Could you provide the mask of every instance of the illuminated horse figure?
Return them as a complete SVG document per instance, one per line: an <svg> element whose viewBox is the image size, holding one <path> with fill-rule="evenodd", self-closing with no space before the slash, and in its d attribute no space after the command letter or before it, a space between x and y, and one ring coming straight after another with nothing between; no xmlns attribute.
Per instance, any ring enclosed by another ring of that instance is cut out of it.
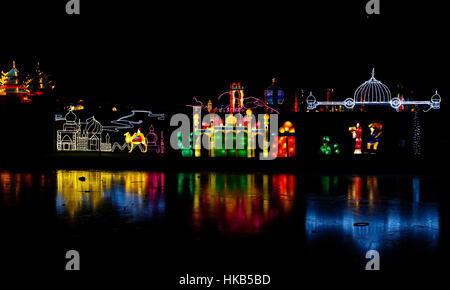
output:
<svg viewBox="0 0 450 290"><path fill-rule="evenodd" d="M130 153L131 153L135 145L143 144L145 146L145 150L142 152L145 153L147 152L147 141L142 132L141 134L140 127L137 132L132 135L128 132L124 134L126 143L127 143L131 144L131 148L129 152Z"/></svg>

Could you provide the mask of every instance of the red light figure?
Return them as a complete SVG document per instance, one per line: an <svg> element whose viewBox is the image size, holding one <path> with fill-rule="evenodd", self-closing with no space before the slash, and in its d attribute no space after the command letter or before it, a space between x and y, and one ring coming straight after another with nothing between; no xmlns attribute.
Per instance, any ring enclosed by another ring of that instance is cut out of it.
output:
<svg viewBox="0 0 450 290"><path fill-rule="evenodd" d="M352 136L355 140L355 149L354 154L362 154L361 148L362 142L362 127L361 127L359 122L358 122L355 127L350 127L348 131L352 133Z"/></svg>

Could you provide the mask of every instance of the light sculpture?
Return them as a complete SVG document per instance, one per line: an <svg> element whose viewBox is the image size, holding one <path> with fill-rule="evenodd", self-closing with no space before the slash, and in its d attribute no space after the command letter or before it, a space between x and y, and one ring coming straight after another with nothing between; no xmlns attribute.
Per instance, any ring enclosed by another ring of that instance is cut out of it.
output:
<svg viewBox="0 0 450 290"><path fill-rule="evenodd" d="M322 145L320 148L320 154L325 155L330 155L333 153L337 155L339 155L341 151L338 143L331 144L331 140L330 137L326 136L322 137Z"/></svg>
<svg viewBox="0 0 450 290"><path fill-rule="evenodd" d="M331 155L332 151L330 145L328 143L330 142L330 138L328 136L324 136L322 139L322 147L321 145L320 150L321 154L326 155Z"/></svg>
<svg viewBox="0 0 450 290"><path fill-rule="evenodd" d="M55 121L64 120L63 128L57 131L57 138L56 143L57 151L98 151L111 152L112 150L109 134L106 134L104 141L103 138L103 125L93 117L87 119L86 122L77 121L77 117L73 111L74 110L69 110L65 117L61 118L59 115L55 116Z"/></svg>
<svg viewBox="0 0 450 290"><path fill-rule="evenodd" d="M278 152L277 156L272 156L275 157L295 157L295 128L292 123L293 122L287 121L279 128L278 143Z"/></svg>
<svg viewBox="0 0 450 290"><path fill-rule="evenodd" d="M359 122L354 126L349 128L349 132L353 133L352 134L353 139L355 139L355 147L354 154L362 154L361 148L362 142L362 128Z"/></svg>
<svg viewBox="0 0 450 290"><path fill-rule="evenodd" d="M405 105L428 105L429 107L426 111L433 109L440 109L441 97L437 92L431 97L429 101L407 101L400 97L391 98L391 93L388 87L374 77L374 70L373 68L371 78L358 87L355 91L353 98L348 98L343 101L317 101L310 91L310 95L306 98L307 104L307 109L312 110L320 106L333 105L344 106L348 109L352 109L356 106L364 105L389 105L396 110Z"/></svg>
<svg viewBox="0 0 450 290"><path fill-rule="evenodd" d="M379 142L382 131L383 125L380 123L374 122L376 123L373 123L369 124L370 135L369 140L367 143L367 150L369 151L373 149L373 150L375 153L378 149Z"/></svg>
<svg viewBox="0 0 450 290"><path fill-rule="evenodd" d="M140 127L137 132L132 135L131 136L129 132L127 132L124 134L126 143L127 143L131 144L131 148L129 151L130 154L133 151L134 147L140 144L142 144L145 148L146 149L142 152L145 153L147 152L147 141L142 132L141 134Z"/></svg>

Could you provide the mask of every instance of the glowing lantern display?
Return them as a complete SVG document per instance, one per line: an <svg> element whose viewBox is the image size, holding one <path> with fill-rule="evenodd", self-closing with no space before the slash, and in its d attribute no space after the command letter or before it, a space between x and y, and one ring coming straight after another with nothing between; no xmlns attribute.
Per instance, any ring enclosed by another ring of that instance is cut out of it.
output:
<svg viewBox="0 0 450 290"><path fill-rule="evenodd" d="M322 145L320 148L320 154L325 155L330 155L334 153L334 154L339 155L341 151L340 152L340 147L338 143L331 144L330 141L331 141L330 137L326 136L325 135L322 139Z"/></svg>
<svg viewBox="0 0 450 290"><path fill-rule="evenodd" d="M284 157L286 158L291 157L295 157L295 128L292 123L293 122L287 121L279 128L278 142L278 153L276 157Z"/></svg>

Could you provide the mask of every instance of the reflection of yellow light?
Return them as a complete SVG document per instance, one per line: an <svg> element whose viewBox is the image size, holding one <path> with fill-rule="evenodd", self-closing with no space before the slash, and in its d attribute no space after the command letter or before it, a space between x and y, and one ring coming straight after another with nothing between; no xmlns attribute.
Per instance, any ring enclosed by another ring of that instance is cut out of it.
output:
<svg viewBox="0 0 450 290"><path fill-rule="evenodd" d="M143 172L116 172L82 171L75 171L57 170L57 197L65 204L64 208L68 215L72 218L85 207L95 212L102 205L105 192L110 192L114 184L124 184L124 189L127 195L135 194L142 195L148 192L148 186L147 173ZM84 181L80 180L84 176Z"/></svg>

